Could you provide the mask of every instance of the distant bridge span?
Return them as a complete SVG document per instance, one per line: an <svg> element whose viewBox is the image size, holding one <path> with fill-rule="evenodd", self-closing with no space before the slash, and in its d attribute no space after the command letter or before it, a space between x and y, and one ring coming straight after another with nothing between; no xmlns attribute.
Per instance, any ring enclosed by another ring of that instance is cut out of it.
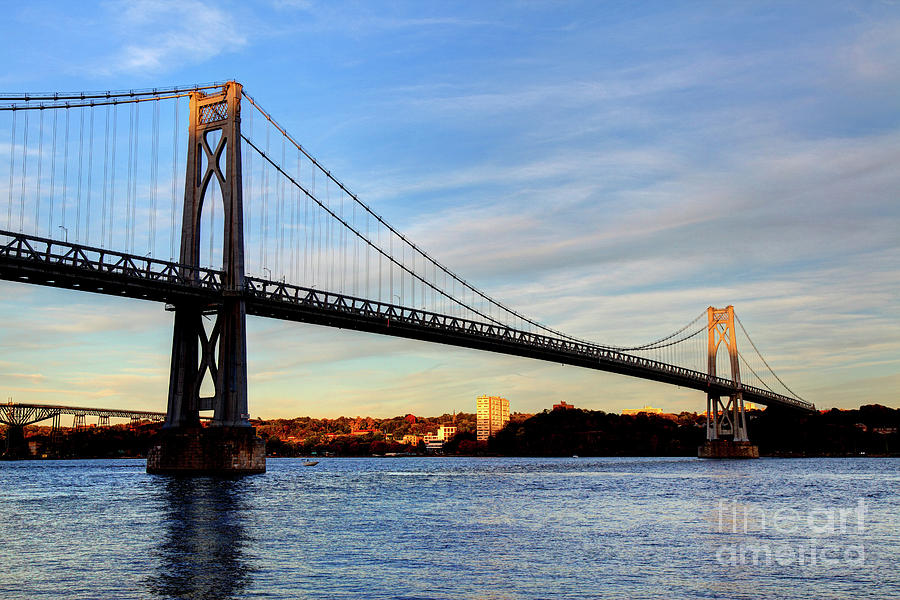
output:
<svg viewBox="0 0 900 600"><path fill-rule="evenodd" d="M165 413L161 412L83 407L8 402L0 405L0 422L11 427L22 427L49 419L54 419L54 428L59 426L58 418L62 415L73 415L78 423L79 419L88 416L95 416L107 421L111 418L128 418L134 420L159 422L165 420Z"/></svg>

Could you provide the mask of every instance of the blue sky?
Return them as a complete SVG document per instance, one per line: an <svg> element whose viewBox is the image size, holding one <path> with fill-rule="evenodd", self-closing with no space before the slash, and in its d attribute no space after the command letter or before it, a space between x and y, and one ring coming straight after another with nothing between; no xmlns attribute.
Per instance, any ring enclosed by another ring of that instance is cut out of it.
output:
<svg viewBox="0 0 900 600"><path fill-rule="evenodd" d="M0 89L12 92L124 89L235 79L366 202L455 271L523 312L571 333L610 344L640 343L674 330L709 305L733 304L756 342L788 385L819 406L849 407L874 402L900 407L900 169L896 168L900 134L900 4L893 2L747 2L717 3L505 2L487 3L140 0L90 3L36 2L9 7L0 29L4 67ZM536 361L253 318L248 324L251 413L261 417L423 414L473 410L476 395L506 395L513 409L533 413L561 399L589 409L619 410L648 403L671 410L701 410L703 395L650 382ZM152 304L4 283L0 285L0 387L15 400L157 409L165 408L172 315Z"/></svg>

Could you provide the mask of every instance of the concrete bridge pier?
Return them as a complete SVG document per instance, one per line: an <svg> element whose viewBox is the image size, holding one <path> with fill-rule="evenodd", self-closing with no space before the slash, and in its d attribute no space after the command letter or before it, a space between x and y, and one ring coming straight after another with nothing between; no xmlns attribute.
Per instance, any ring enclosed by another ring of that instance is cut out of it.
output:
<svg viewBox="0 0 900 600"><path fill-rule="evenodd" d="M228 476L264 473L266 469L264 440L256 436L255 429L251 427L186 427L162 431L149 451L147 459L147 472L155 474L184 475L224 475Z"/></svg>
<svg viewBox="0 0 900 600"><path fill-rule="evenodd" d="M6 442L2 458L8 460L12 460L25 458L29 456L29 452L28 447L25 441L24 430L24 426L16 425L7 425L6 434Z"/></svg>
<svg viewBox="0 0 900 600"><path fill-rule="evenodd" d="M197 91L190 95L190 119L180 257L183 278L198 281L201 263L201 218L205 204L216 200L215 194L207 194L211 186L219 186L223 205L224 225L223 235L221 296L213 302L183 302L175 306L168 406L165 425L148 454L147 469L149 473L195 475L241 475L265 472L265 445L250 425L247 396L245 287L240 118L242 86L231 80L220 92L209 94ZM200 427L199 411L213 410L211 426ZM212 396L201 396L201 389L213 390Z"/></svg>
<svg viewBox="0 0 900 600"><path fill-rule="evenodd" d="M744 459L759 458L759 448L749 442L742 391L727 397L725 403L718 394L709 393L707 399L707 441L698 448L698 458L726 459L737 458ZM716 377L716 360L719 347L724 344L729 355L732 381L740 385L739 357L736 346L733 305L722 309L708 307L708 372L711 378Z"/></svg>

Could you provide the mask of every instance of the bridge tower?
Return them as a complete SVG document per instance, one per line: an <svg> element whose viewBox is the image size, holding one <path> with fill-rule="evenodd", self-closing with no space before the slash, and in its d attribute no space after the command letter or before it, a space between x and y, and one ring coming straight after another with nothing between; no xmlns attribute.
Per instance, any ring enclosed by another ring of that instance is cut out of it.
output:
<svg viewBox="0 0 900 600"><path fill-rule="evenodd" d="M707 442L697 451L700 458L758 458L758 448L749 442L742 392L738 391L726 397L724 402L721 396L710 387L707 396ZM734 307L730 305L723 309L709 307L707 311L708 315L708 373L711 379L717 377L717 358L720 347L724 344L729 357L731 380L740 387L740 372L739 357L736 344Z"/></svg>
<svg viewBox="0 0 900 600"><path fill-rule="evenodd" d="M219 186L224 209L221 296L217 302L182 302L174 306L174 327L167 413L164 428L148 456L147 471L153 473L257 473L265 471L265 446L249 423L247 394L246 339L246 306L242 295L245 286L240 117L242 86L231 80L220 92L208 94L198 91L190 95L190 119L180 257L183 278L198 281L201 255L201 218L206 200L215 198L210 192L211 183ZM201 427L199 411L213 410L213 418L209 427ZM206 380L214 390L211 395L200 396ZM209 332L204 325L205 319L214 319Z"/></svg>

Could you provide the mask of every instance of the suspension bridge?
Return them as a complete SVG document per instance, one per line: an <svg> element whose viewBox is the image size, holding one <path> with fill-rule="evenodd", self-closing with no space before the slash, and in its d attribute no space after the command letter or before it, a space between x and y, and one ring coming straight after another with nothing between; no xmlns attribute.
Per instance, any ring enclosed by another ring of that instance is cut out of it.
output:
<svg viewBox="0 0 900 600"><path fill-rule="evenodd" d="M706 309L675 331L648 342L625 347L586 340L540 322L472 284L399 231L328 170L235 81L197 86L75 94L0 94L0 136L5 136L6 188L0 195L6 199L5 229L0 230L0 277L8 280L160 302L174 313L172 358L164 435L147 460L152 472L218 471L257 472L265 469L261 443L248 422L245 321L247 315L316 324L515 355L612 372L694 389L707 394L707 456L750 455L743 401L809 411L815 407L788 388L759 351L732 307ZM200 411L214 411L210 427L200 428Z"/></svg>

